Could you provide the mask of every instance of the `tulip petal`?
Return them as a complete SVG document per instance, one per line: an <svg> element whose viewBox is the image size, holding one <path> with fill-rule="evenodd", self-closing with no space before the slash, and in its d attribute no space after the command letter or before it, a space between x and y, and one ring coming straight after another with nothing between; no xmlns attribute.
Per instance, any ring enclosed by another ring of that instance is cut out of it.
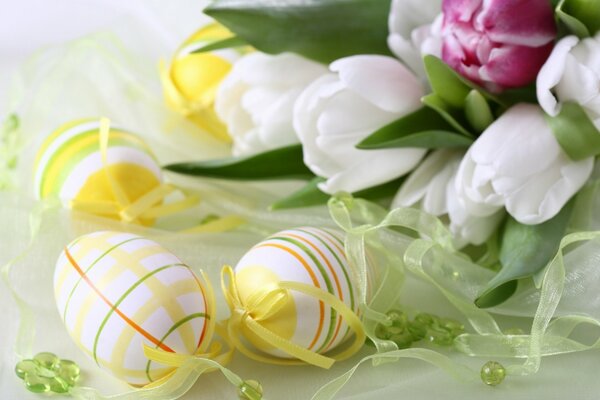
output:
<svg viewBox="0 0 600 400"><path fill-rule="evenodd" d="M554 12L549 0L485 0L481 11L474 22L474 26L480 31L485 31L488 37L495 42L510 45L533 47L541 47L553 41L557 31L554 19Z"/></svg>
<svg viewBox="0 0 600 400"><path fill-rule="evenodd" d="M341 89L335 74L326 74L316 80L303 91L295 103L294 110L293 124L296 133L303 146L304 162L316 175L326 177L336 173L340 167L329 157L327 153L323 152L317 143L318 134L317 123L318 119L324 108L324 92L330 91L335 88L334 92Z"/></svg>
<svg viewBox="0 0 600 400"><path fill-rule="evenodd" d="M376 106L388 112L405 114L420 108L420 98L425 94L422 86L416 77L400 62L392 57L372 55L358 55L337 60L330 65L330 69L334 72L338 72L340 81L344 83L348 89L363 97Z"/></svg>
<svg viewBox="0 0 600 400"><path fill-rule="evenodd" d="M506 206L508 212L518 221L524 224L539 224L552 218L557 214L573 195L577 193L589 178L592 172L594 161L593 157L573 163L564 154L558 164L533 177L517 191L507 197Z"/></svg>
<svg viewBox="0 0 600 400"><path fill-rule="evenodd" d="M429 185L436 175L440 173L451 159L454 152L445 149L435 151L424 160L411 174L401 187L394 198L392 204L392 208L403 207L408 207L416 204L423 198L427 192Z"/></svg>
<svg viewBox="0 0 600 400"><path fill-rule="evenodd" d="M577 37L573 36L569 36L561 40L557 43L549 57L541 69L537 77L536 87L538 102L545 112L552 116L556 116L560 111L557 100L552 93L551 90L558 84L564 73L567 55L571 50L579 41Z"/></svg>
<svg viewBox="0 0 600 400"><path fill-rule="evenodd" d="M391 181L409 172L422 158L427 151L423 149L408 149L399 149L368 151L362 151L373 154L354 165L350 168L342 170L328 178L326 182L319 184L320 189L329 194L333 194L339 191L355 192Z"/></svg>

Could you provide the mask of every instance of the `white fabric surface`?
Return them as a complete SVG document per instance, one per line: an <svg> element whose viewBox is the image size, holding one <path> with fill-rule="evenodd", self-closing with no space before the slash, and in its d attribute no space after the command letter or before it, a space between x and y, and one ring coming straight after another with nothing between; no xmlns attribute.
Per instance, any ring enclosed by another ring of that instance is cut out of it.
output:
<svg viewBox="0 0 600 400"><path fill-rule="evenodd" d="M66 41L97 30L117 26L125 20L138 21L136 26L154 32L147 49L149 56L168 58L175 46L189 34L203 19L200 13L203 1L184 0L170 1L148 0L144 1L94 0L0 0L2 11L0 15L0 112L4 114L11 111L7 90L9 86L9 74L29 55L41 47ZM539 374L524 378L510 378L497 388L489 388L478 382L469 384L458 382L433 367L415 361L405 360L375 368L363 365L354 379L340 394L338 398L347 400L402 398L418 400L439 398L452 399L559 399L567 397L579 399L596 399L600 390L600 380L596 378L599 352L591 352L561 356L544 359ZM238 356L230 367L242 377L261 380L266 390L265 397L271 399L309 399L312 393L307 388L313 388L340 374L354 364L351 360L340 364L328 373L311 367L286 368L257 365ZM34 297L36 309L43 311L38 320L38 336L34 351L43 351L51 348L62 357L75 359L84 369L83 384L101 388L108 393L115 393L128 389L96 368L73 344L60 324L51 295L51 279ZM16 306L1 283L0 306L4 314L4 325L0 332L0 399L40 399L38 395L28 393L14 374L13 369L16 359L12 351L18 318ZM449 316L456 315L441 296L419 282L409 282L404 301L426 312L433 304L435 312ZM184 399L237 398L220 374L211 374L201 378ZM43 239L40 247L27 260L28 269L20 282L51 276L54 260L45 260L35 254L50 253L57 250L45 248ZM6 226L0 218L0 227L11 231L12 243L19 243L14 248L0 243L0 265L18 253L28 240L24 224ZM223 245L226 260L202 260L201 255L184 249L183 245L173 244L190 253L178 255L190 262L233 262L240 256L238 247ZM506 324L526 328L528 320L513 318ZM466 359L475 369L484 363L486 359ZM50 226L42 230L42 235L56 235Z"/></svg>

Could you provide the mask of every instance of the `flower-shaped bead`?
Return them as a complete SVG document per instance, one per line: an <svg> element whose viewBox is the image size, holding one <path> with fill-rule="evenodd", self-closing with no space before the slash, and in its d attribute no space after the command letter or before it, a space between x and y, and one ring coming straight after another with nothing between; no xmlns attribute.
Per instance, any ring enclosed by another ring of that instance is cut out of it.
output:
<svg viewBox="0 0 600 400"><path fill-rule="evenodd" d="M15 371L17 376L23 380L26 387L29 391L36 393L47 393L52 392L60 394L68 393L78 380L80 375L80 369L77 364L69 360L62 360L52 353L42 352L33 357L33 359L25 359L16 364Z"/></svg>

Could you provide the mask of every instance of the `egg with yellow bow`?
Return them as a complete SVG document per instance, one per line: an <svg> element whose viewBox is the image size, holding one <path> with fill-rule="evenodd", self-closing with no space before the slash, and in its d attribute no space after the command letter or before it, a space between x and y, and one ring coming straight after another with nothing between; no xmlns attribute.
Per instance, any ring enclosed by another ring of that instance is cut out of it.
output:
<svg viewBox="0 0 600 400"><path fill-rule="evenodd" d="M162 365L149 359L144 353L144 345L169 353L191 355L205 352L212 337L214 312L214 301L209 282L201 279L177 257L154 241L133 234L107 231L101 231L81 236L65 247L57 262L54 278L55 297L59 312L70 335L77 345L101 367L109 371L116 377L133 385L140 386L159 380L169 374L175 368Z"/></svg>
<svg viewBox="0 0 600 400"><path fill-rule="evenodd" d="M103 150L100 119L81 119L64 124L51 134L45 141L38 152L35 164L34 187L36 196L40 199L59 198L68 206L109 217L120 219L119 213L128 205L161 186L163 179L160 166L149 148L140 137L124 129L116 127L109 127Z"/></svg>
<svg viewBox="0 0 600 400"><path fill-rule="evenodd" d="M231 282L226 291L233 317L229 324L230 332L239 350L251 357L265 362L287 363L278 359L296 359L326 368L333 362L321 356L335 349L354 334L354 344L334 358L346 358L359 349L364 342L364 333L358 317L358 300L355 286L344 249L343 235L336 230L305 227L278 232L256 245L241 258L234 270L224 270L224 287L228 278ZM265 355L248 349L241 340L235 340L238 333Z"/></svg>
<svg viewBox="0 0 600 400"><path fill-rule="evenodd" d="M162 80L165 97L168 105L175 111L183 115L203 129L224 141L230 141L225 125L220 121L213 108L217 90L221 82L231 70L233 64L243 53L235 49L222 49L198 53L194 52L205 46L234 36L224 27L215 23L203 27L186 40L177 51L168 68L162 68Z"/></svg>

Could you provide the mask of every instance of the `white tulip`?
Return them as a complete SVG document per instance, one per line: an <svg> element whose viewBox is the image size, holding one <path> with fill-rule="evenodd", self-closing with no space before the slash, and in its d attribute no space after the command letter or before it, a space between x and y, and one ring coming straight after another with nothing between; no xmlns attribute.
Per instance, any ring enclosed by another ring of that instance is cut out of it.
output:
<svg viewBox="0 0 600 400"><path fill-rule="evenodd" d="M294 110L294 127L303 146L305 164L317 175L328 179L318 187L325 192L331 194L340 191L354 192L388 182L405 174L416 166L425 153L425 149L407 148L376 150L359 150L354 146L381 127L421 107L420 99L424 94L424 89L415 76L397 60L391 57L362 55L348 57L336 61L329 66L332 72L314 81L299 97Z"/></svg>
<svg viewBox="0 0 600 400"><path fill-rule="evenodd" d="M464 204L457 196L455 185L455 177L460 163L466 151L459 150L441 149L433 152L426 158L404 183L393 200L392 207L407 207L419 204L421 209L433 215L441 217L447 214L449 221L449 227L454 239L456 248L461 248L468 244L478 245L484 243L496 229L505 212L500 211L489 216L480 217L469 214Z"/></svg>
<svg viewBox="0 0 600 400"><path fill-rule="evenodd" d="M403 207L409 207L419 204L424 211L435 216L441 216L448 213L447 200L446 192L448 183L455 173L465 151L442 149L433 152L415 169L404 183L396 195L392 203L392 208Z"/></svg>
<svg viewBox="0 0 600 400"><path fill-rule="evenodd" d="M524 224L537 224L547 221L556 215L566 203L584 184L592 173L593 163L592 157L576 162L569 159L557 142L544 118L544 114L540 108L531 104L518 104L510 109L484 131L484 132L470 148L461 163L456 178L456 189L458 198L463 201L468 213L475 216L489 216L504 208L518 221Z"/></svg>
<svg viewBox="0 0 600 400"><path fill-rule="evenodd" d="M441 58L442 41L441 36L443 17L441 13L441 0L393 0L388 21L389 30L388 45L391 51L421 78L426 77L422 59L424 55L430 54Z"/></svg>
<svg viewBox="0 0 600 400"><path fill-rule="evenodd" d="M560 111L560 104L569 101L573 101L581 105L592 119L597 127L600 128L600 32L594 37L581 40L574 36L565 37L557 43L550 56L538 74L537 83L537 94L540 105L549 115L556 116Z"/></svg>
<svg viewBox="0 0 600 400"><path fill-rule="evenodd" d="M284 146L298 143L292 124L294 103L304 88L316 78L328 72L325 66L290 53L275 56L254 52L243 57L235 63L231 71L221 84L218 90L215 103L215 110L226 125L233 140L233 155L249 155Z"/></svg>

